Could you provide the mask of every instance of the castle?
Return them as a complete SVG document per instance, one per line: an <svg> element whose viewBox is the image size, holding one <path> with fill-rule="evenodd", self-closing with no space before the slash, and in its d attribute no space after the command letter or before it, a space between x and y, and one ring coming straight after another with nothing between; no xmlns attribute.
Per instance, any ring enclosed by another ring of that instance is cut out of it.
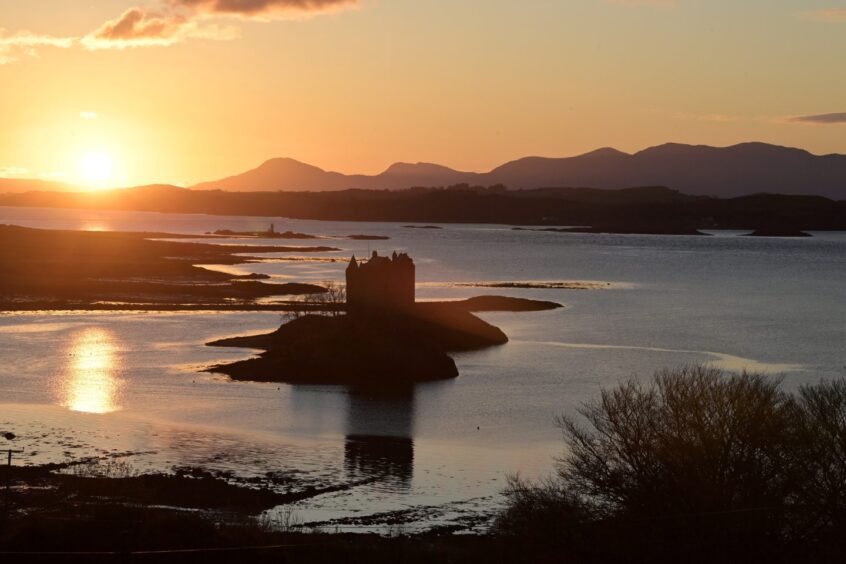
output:
<svg viewBox="0 0 846 564"><path fill-rule="evenodd" d="M353 254L346 271L346 295L348 311L353 312L365 310L404 310L413 307L415 300L415 266L413 260L405 253L393 253L391 257L380 256L374 250L369 260L359 262Z"/></svg>

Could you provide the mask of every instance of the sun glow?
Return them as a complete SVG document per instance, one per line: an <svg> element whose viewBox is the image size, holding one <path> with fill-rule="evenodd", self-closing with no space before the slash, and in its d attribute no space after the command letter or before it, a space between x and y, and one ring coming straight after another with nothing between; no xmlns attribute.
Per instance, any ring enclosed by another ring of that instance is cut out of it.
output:
<svg viewBox="0 0 846 564"><path fill-rule="evenodd" d="M113 178L113 160L110 155L104 152L91 152L83 155L79 162L79 171L82 181L89 185L97 187L101 187Z"/></svg>

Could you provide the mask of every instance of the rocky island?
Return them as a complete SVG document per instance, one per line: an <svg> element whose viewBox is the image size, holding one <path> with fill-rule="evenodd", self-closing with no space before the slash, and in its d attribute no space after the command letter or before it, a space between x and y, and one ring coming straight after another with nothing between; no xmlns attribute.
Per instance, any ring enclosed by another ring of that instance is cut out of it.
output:
<svg viewBox="0 0 846 564"><path fill-rule="evenodd" d="M325 237L287 230L283 232L276 231L275 224L271 224L268 229L261 231L236 231L228 229L220 229L213 232L207 232L206 235L211 236L238 238L254 238L277 239L300 239L305 240L327 238L345 238L351 240L390 240L389 236L362 234L354 234L343 237Z"/></svg>
<svg viewBox="0 0 846 564"><path fill-rule="evenodd" d="M488 296L453 302L415 303L415 265L408 255L394 253L392 257L380 257L375 251L368 261L359 262L353 256L346 272L346 302L329 315L307 315L294 319L268 334L224 339L207 343L211 346L253 348L265 351L257 357L228 364L211 367L208 371L226 374L237 380L368 386L405 385L416 382L447 379L458 376L456 365L448 353L472 350L504 344L509 340L500 329L473 315L472 311L532 311L562 307L556 303L495 296Z"/></svg>
<svg viewBox="0 0 846 564"><path fill-rule="evenodd" d="M206 234L227 237L246 238L259 238L282 239L318 239L318 236L292 231L276 232L274 224L271 224L267 230L261 231L236 231L228 229L222 229Z"/></svg>

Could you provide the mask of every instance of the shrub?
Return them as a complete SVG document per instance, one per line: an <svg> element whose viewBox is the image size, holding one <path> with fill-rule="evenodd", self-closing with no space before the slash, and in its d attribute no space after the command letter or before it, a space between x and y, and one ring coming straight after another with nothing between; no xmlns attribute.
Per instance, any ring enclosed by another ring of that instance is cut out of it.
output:
<svg viewBox="0 0 846 564"><path fill-rule="evenodd" d="M799 392L799 403L802 410L801 429L803 450L801 458L803 476L797 496L802 519L798 522L796 534L823 545L828 550L843 553L846 549L846 381L822 382L814 386L803 386Z"/></svg>
<svg viewBox="0 0 846 564"><path fill-rule="evenodd" d="M782 390L779 380L751 373L732 374L699 364L659 372L647 386L634 380L602 392L599 400L582 406L579 419L568 415L558 419L568 450L558 462L555 476L539 485L513 480L505 493L509 503L497 522L497 531L530 540L535 546L560 547L571 555L623 559L636 554L641 558L706 561L769 558L775 560L843 538L846 522L846 386L842 381L804 387L796 397Z"/></svg>

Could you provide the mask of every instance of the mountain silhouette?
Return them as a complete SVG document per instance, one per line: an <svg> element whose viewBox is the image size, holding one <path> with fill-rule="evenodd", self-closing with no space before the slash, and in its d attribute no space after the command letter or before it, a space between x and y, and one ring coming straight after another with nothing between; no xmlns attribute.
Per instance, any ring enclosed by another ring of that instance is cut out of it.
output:
<svg viewBox="0 0 846 564"><path fill-rule="evenodd" d="M465 172L430 163L395 163L378 175L349 175L325 170L291 159L271 159L254 170L219 180L199 184L191 188L236 191L313 191L355 189L403 189L415 186L445 186L461 183L487 186L502 184L512 189L529 189L549 187L585 187L616 189L634 186L668 186L685 194L732 197L764 192L780 194L817 195L838 199L846 199L846 155L815 155L805 150L753 142L723 148L669 143L630 154L611 148L604 148L577 156L560 158L526 157L506 163L486 173Z"/></svg>
<svg viewBox="0 0 846 564"><path fill-rule="evenodd" d="M289 158L274 158L265 162L257 168L241 174L210 182L204 182L191 187L195 189L216 189L239 192L248 191L315 191L338 190L355 188L378 189L403 189L421 183L428 185L433 182L438 184L453 183L461 179L473 177L473 173L463 173L439 165L426 163L395 163L379 175L348 175L323 169Z"/></svg>

